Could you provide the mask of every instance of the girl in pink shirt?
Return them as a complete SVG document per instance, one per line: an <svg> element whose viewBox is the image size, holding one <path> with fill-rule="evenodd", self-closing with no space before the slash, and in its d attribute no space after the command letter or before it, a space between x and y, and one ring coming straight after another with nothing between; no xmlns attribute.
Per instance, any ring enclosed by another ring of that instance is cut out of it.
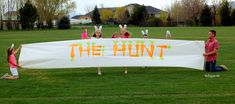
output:
<svg viewBox="0 0 235 104"><path fill-rule="evenodd" d="M89 39L88 33L87 30L88 32L87 28L84 28L84 31L81 35L81 39Z"/></svg>
<svg viewBox="0 0 235 104"><path fill-rule="evenodd" d="M12 73L12 76L7 73L0 78L3 79L18 79L19 77L18 71L17 68L20 67L17 63L15 55L17 54L17 52L21 49L21 45L18 49L14 50L13 46L14 47L13 43L12 46L12 47L7 49L7 52L8 56L7 60L9 64L11 73Z"/></svg>

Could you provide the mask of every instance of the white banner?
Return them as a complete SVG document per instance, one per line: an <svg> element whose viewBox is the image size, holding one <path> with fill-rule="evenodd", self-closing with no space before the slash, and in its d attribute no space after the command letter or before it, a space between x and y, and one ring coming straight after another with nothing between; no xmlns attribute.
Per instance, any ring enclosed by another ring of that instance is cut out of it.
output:
<svg viewBox="0 0 235 104"><path fill-rule="evenodd" d="M204 59L203 55L204 51L204 42L202 41L171 40L153 39L138 39L133 38L129 39L98 39L76 40L63 41L51 42L40 43L28 44L22 45L21 53L19 59L19 65L24 68L31 69L40 69L63 68L69 68L92 67L137 67L141 66L156 67L156 66L163 67L183 67L196 69L203 70L204 64Z"/></svg>

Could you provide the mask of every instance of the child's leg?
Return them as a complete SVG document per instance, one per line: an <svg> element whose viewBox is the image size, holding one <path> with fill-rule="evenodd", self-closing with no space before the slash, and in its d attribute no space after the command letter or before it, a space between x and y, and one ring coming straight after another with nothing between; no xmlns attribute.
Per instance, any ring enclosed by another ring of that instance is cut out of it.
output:
<svg viewBox="0 0 235 104"><path fill-rule="evenodd" d="M210 65L211 68L213 72L225 71L225 69L224 68L220 66L216 66L216 61L212 61Z"/></svg>
<svg viewBox="0 0 235 104"><path fill-rule="evenodd" d="M18 77L19 76L17 68L10 68L10 70L13 76L17 76Z"/></svg>
<svg viewBox="0 0 235 104"><path fill-rule="evenodd" d="M226 71L230 70L229 69L226 65L222 65L218 66L221 67Z"/></svg>
<svg viewBox="0 0 235 104"><path fill-rule="evenodd" d="M102 75L101 68L99 67L98 66L97 71L98 75Z"/></svg>
<svg viewBox="0 0 235 104"><path fill-rule="evenodd" d="M221 71L225 71L225 69L224 68L220 66L216 66L214 71L217 72Z"/></svg>
<svg viewBox="0 0 235 104"><path fill-rule="evenodd" d="M210 72L211 71L210 66L210 62L206 62L205 65L205 71Z"/></svg>
<svg viewBox="0 0 235 104"><path fill-rule="evenodd" d="M11 76L9 75L4 78L7 80L18 79L18 76Z"/></svg>
<svg viewBox="0 0 235 104"><path fill-rule="evenodd" d="M128 67L125 67L124 74L127 74L128 73L127 68Z"/></svg>
<svg viewBox="0 0 235 104"><path fill-rule="evenodd" d="M215 66L216 62L214 61L210 61L212 62L208 62L209 70L211 72L215 72L216 70Z"/></svg>

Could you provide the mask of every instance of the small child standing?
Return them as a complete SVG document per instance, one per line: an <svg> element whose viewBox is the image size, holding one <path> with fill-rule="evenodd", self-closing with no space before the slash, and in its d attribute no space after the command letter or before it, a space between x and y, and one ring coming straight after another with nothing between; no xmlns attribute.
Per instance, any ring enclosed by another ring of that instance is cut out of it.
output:
<svg viewBox="0 0 235 104"><path fill-rule="evenodd" d="M144 32L144 30L140 31L142 32L142 38L146 38L144 39L148 38L148 32L147 28Z"/></svg>
<svg viewBox="0 0 235 104"><path fill-rule="evenodd" d="M166 39L171 39L171 33L168 29L166 32Z"/></svg>
<svg viewBox="0 0 235 104"><path fill-rule="evenodd" d="M121 26L123 25L119 25L120 31L119 39L120 38L130 38L130 34L127 30L127 25Z"/></svg>
<svg viewBox="0 0 235 104"><path fill-rule="evenodd" d="M87 28L84 28L84 31L81 35L81 39L89 39L88 32Z"/></svg>
<svg viewBox="0 0 235 104"><path fill-rule="evenodd" d="M91 39L102 39L102 26L99 26L99 29L96 25L95 27L94 25L95 31ZM97 73L98 75L102 75L102 72L100 67L97 68Z"/></svg>
<svg viewBox="0 0 235 104"><path fill-rule="evenodd" d="M119 38L130 38L131 34L127 31L127 25L125 24L124 26L120 25L119 24L120 32ZM127 74L128 72L127 67L125 67L124 72L124 74Z"/></svg>
<svg viewBox="0 0 235 104"><path fill-rule="evenodd" d="M14 45L13 43L11 47L7 49L7 53L8 55L7 60L9 64L11 73L12 73L12 76L7 73L0 78L3 79L18 79L19 78L18 69L16 68L20 67L17 63L15 55L17 54L17 53L21 48L21 46L15 50L14 49Z"/></svg>

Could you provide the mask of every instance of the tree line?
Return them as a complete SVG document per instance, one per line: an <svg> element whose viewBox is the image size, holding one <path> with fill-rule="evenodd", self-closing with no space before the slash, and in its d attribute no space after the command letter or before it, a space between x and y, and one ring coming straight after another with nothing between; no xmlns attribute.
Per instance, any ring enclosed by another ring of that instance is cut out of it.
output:
<svg viewBox="0 0 235 104"><path fill-rule="evenodd" d="M234 21L235 19L235 9L232 9L231 5L229 4L228 0L211 0L211 5L206 4L206 0L182 0L180 1L175 1L171 8L170 14L171 12L171 18L174 24L181 24L182 22L188 24L186 25L195 26L228 26L235 25Z"/></svg>
<svg viewBox="0 0 235 104"><path fill-rule="evenodd" d="M19 29L19 25L23 29L33 29L35 26L39 29L49 28L49 29L53 27L53 24L54 20L59 20L63 17L66 16L77 7L73 0L0 0L0 21L1 19L0 28L2 30L5 22L7 30L15 29ZM15 11L15 15L13 11ZM3 20L4 18L5 16L5 20ZM19 22L16 21L19 20Z"/></svg>
<svg viewBox="0 0 235 104"><path fill-rule="evenodd" d="M112 21L115 23L120 24L118 23L125 24L123 23L141 26L177 26L181 25L188 26L218 26L216 25L228 26L235 25L235 9L232 9L230 5L229 4L228 0L222 0L222 2L215 2L219 0L212 0L212 5L208 5L205 0L182 0L180 1L175 1L172 6L166 9L166 13L165 11L161 11L160 13L160 17L153 16L148 14L145 6L143 5L135 6L132 13L129 11L124 7L116 8L116 10L114 14L112 10L105 9L99 10L96 6L92 13L92 18L93 24L102 24L100 23L106 24Z"/></svg>

